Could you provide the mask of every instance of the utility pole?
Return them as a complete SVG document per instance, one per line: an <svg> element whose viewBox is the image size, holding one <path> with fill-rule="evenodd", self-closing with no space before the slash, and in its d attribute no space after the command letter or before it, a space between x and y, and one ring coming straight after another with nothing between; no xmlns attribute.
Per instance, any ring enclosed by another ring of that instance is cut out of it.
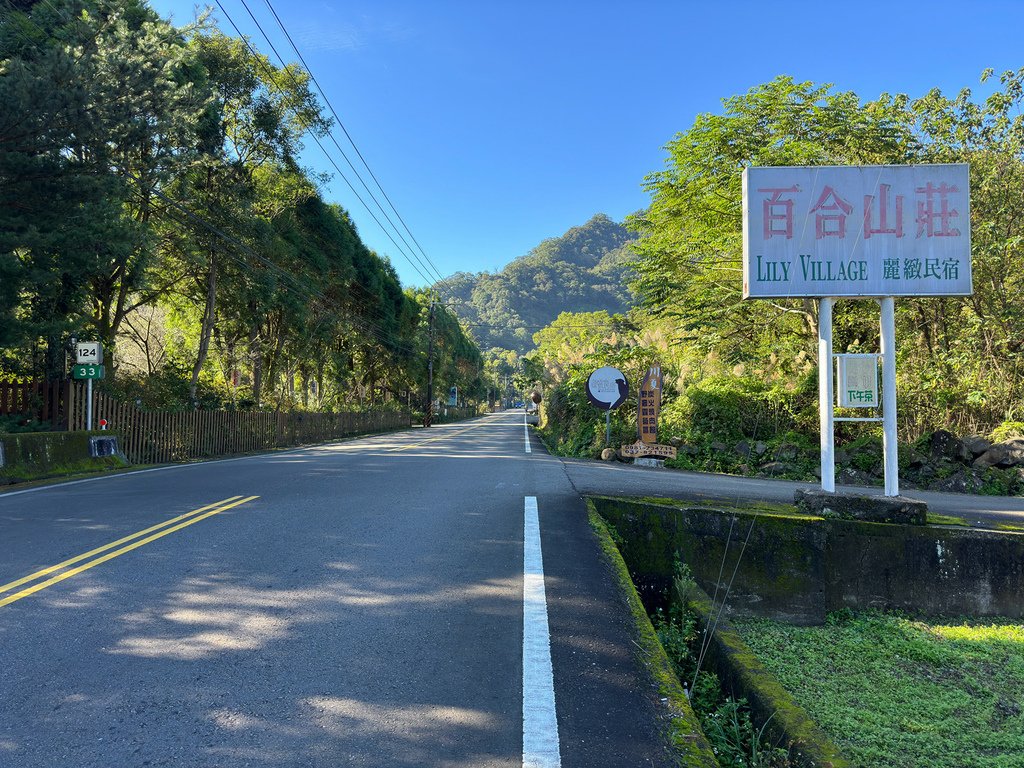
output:
<svg viewBox="0 0 1024 768"><path fill-rule="evenodd" d="M428 368L427 401L425 409L424 427L428 427L432 424L433 394L433 359L434 337L435 303L432 299L430 306L429 316Z"/></svg>

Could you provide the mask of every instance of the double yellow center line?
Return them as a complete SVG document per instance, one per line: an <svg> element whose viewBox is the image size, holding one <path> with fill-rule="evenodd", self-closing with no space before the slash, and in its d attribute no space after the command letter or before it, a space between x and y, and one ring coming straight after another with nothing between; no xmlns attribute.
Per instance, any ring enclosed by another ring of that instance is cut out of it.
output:
<svg viewBox="0 0 1024 768"><path fill-rule="evenodd" d="M56 564L0 586L0 597L30 582L38 582L21 590L0 598L0 607L10 604L167 535L207 518L259 498L258 496L233 496L228 498L196 509ZM53 573L58 574L42 581L37 581ZM83 564L72 568L75 564L89 560ZM101 555L90 561L95 555Z"/></svg>

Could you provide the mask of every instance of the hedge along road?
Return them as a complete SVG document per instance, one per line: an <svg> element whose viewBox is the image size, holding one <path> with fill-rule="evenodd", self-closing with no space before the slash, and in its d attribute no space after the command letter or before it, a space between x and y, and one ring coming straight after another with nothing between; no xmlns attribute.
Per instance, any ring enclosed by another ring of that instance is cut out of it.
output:
<svg viewBox="0 0 1024 768"><path fill-rule="evenodd" d="M633 660L628 615L604 569L580 499L558 462L525 437L522 413L506 413L455 424L230 461L213 462L0 495L0 765L39 767L167 764L178 766L642 766L668 763L654 692Z"/></svg>

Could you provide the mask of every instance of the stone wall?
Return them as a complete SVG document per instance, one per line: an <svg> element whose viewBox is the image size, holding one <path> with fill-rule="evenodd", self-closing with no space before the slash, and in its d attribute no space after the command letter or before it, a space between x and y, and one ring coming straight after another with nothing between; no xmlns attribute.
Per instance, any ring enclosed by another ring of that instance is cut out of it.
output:
<svg viewBox="0 0 1024 768"><path fill-rule="evenodd" d="M594 497L595 508L617 533L619 546L643 598L656 601L670 584L674 558L678 556L691 570L700 587L720 600L728 587L730 611L738 615L766 616L796 623L821 623L828 612L844 608L889 608L929 614L1024 617L1024 535L936 526L905 526L748 511L671 506L650 502Z"/></svg>

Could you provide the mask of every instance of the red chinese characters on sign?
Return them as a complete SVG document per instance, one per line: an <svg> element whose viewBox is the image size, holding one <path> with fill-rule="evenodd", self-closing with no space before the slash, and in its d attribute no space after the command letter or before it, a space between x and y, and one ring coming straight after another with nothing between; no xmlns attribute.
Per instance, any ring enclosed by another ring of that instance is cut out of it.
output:
<svg viewBox="0 0 1024 768"><path fill-rule="evenodd" d="M763 233L765 241L777 235L792 239L793 235L794 203L793 199L783 199L782 195L800 192L798 185L786 188L767 188L757 189L762 193L771 193L771 197L763 200Z"/></svg>
<svg viewBox="0 0 1024 768"><path fill-rule="evenodd" d="M846 233L846 218L852 213L853 208L848 202L841 198L831 186L825 186L820 196L809 212L815 213L816 240L831 236L844 238Z"/></svg>
<svg viewBox="0 0 1024 768"><path fill-rule="evenodd" d="M933 164L909 165L815 166L752 166L743 169L743 298L877 296L964 296L972 294L971 256L970 169L967 164Z"/></svg>
<svg viewBox="0 0 1024 768"><path fill-rule="evenodd" d="M877 206L878 226L873 226L873 218L875 211L875 196L865 195L863 199L864 207L864 238L868 239L873 235L890 234L902 239L904 233L902 220L904 199L904 195L896 195L891 207L889 199L891 184L880 184Z"/></svg>
<svg viewBox="0 0 1024 768"><path fill-rule="evenodd" d="M951 206L949 196L960 191L957 185L944 183L934 184L930 182L922 187L914 187L917 196L916 237L958 237L962 232L952 224L960 217L959 211ZM901 238L905 235L903 218L905 195L892 195L890 184L879 184L878 195L863 195L862 228L856 235L865 239L885 235ZM796 200L792 197L803 191L795 184L789 187L758 188L757 192L762 194L762 240L769 240L775 237L793 238L794 232ZM834 187L826 185L808 210L815 218L815 238L819 240L828 237L845 239L848 231L847 220L854 212L854 206Z"/></svg>
<svg viewBox="0 0 1024 768"><path fill-rule="evenodd" d="M936 186L928 182L925 187L916 188L917 195L923 195L925 199L917 202L917 238L924 233L929 237L955 237L960 235L960 230L950 226L950 220L959 216L959 212L949 207L948 195L959 191L958 186L941 183Z"/></svg>

